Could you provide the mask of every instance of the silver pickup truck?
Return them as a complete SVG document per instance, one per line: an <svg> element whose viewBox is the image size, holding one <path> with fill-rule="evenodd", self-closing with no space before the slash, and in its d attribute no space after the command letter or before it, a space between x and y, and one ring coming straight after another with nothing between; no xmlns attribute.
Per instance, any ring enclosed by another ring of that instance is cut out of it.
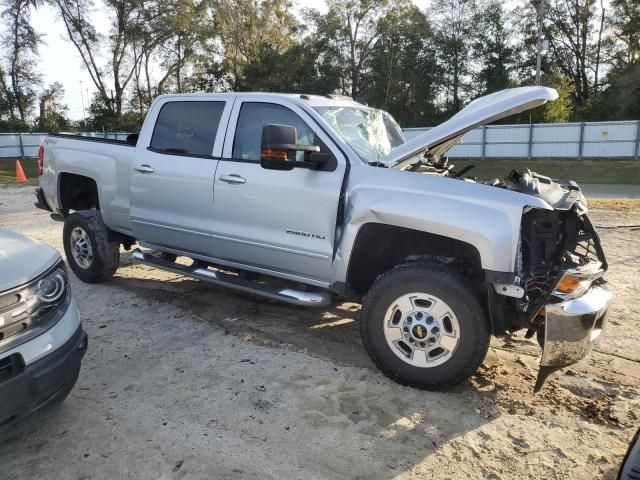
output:
<svg viewBox="0 0 640 480"><path fill-rule="evenodd" d="M118 268L120 246L127 250L138 244L131 256L137 261L253 294L300 305L325 307L336 297L363 303L359 319L364 346L379 370L400 383L425 388L444 388L471 376L485 358L491 334L501 336L526 328L528 336L536 335L543 350L536 390L553 371L581 360L600 337L611 295L602 284L607 264L597 235L588 218L586 201L575 182L558 182L529 171L508 173L503 179L480 183L448 164L445 154L470 129L555 100L557 92L541 86L505 90L476 100L446 122L408 141L390 114L338 96L250 93L161 95L153 102L140 133L120 141L56 134L46 137L39 151L40 184L36 206L52 211L52 218L64 221L64 247L71 268L83 282L107 280ZM176 262L176 256L191 258L191 262Z"/></svg>

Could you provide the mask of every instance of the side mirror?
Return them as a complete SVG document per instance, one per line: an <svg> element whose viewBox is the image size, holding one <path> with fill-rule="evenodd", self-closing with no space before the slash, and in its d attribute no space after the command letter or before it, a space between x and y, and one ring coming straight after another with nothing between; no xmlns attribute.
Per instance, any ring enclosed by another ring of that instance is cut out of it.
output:
<svg viewBox="0 0 640 480"><path fill-rule="evenodd" d="M295 127L286 125L268 124L263 126L261 142L261 166L266 169L283 170L290 170L294 168L295 158L291 159L289 156L289 150L287 146L295 144L297 133Z"/></svg>
<svg viewBox="0 0 640 480"><path fill-rule="evenodd" d="M290 170L296 167L314 168L327 160L326 154L321 154L319 146L300 145L295 143L297 133L295 127L287 125L268 124L263 127L261 143L261 166L266 169L283 170ZM294 154L299 151L305 152L305 162L296 162Z"/></svg>

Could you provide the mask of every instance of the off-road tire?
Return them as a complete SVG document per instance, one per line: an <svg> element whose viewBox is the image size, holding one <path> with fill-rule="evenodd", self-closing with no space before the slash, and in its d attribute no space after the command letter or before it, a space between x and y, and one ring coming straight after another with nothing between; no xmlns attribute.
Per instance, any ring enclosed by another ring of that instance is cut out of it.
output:
<svg viewBox="0 0 640 480"><path fill-rule="evenodd" d="M474 290L466 279L459 273L443 265L427 263L416 263L398 266L378 278L370 289L365 298L359 320L364 347L374 363L386 376L401 384L423 389L434 390L446 388L461 383L470 377L482 363L487 352L490 339L490 326ZM402 296L413 292L424 292L441 298L450 306L457 318L460 328L459 342L452 355L445 363L427 368L418 367L405 362L394 353L384 335L385 316L392 303Z"/></svg>
<svg viewBox="0 0 640 480"><path fill-rule="evenodd" d="M119 265L119 242L110 238L109 231L103 221L99 210L84 210L73 213L66 218L63 231L63 238L64 248L68 264L79 279L87 283L97 283L105 281L112 277ZM87 233L93 254L93 259L87 268L80 267L72 252L71 237L72 232L78 226Z"/></svg>

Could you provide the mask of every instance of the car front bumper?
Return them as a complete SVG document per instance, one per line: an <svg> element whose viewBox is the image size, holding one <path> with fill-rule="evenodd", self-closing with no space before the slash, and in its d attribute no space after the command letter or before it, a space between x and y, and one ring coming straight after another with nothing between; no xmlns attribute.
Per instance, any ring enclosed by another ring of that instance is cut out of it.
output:
<svg viewBox="0 0 640 480"><path fill-rule="evenodd" d="M79 374L81 362L88 345L88 338L82 327L78 325L76 331L63 345L26 366L21 354L17 353L3 359L13 359L13 371L0 382L0 427L26 416L64 396L68 393L76 382Z"/></svg>
<svg viewBox="0 0 640 480"><path fill-rule="evenodd" d="M602 286L592 285L585 293L578 297L554 303L548 303L545 307L545 323L543 349L538 380L536 384L536 391L541 388L549 374L559 369L576 363L588 355L592 348L601 340L606 322L606 313L613 296L609 290Z"/></svg>

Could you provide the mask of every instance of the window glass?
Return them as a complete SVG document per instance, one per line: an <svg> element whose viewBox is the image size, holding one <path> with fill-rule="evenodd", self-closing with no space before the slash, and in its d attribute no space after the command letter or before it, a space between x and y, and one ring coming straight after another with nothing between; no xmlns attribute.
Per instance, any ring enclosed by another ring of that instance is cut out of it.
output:
<svg viewBox="0 0 640 480"><path fill-rule="evenodd" d="M322 151L326 151L326 149L309 126L295 113L286 107L274 104L251 102L245 102L242 106L238 120L232 154L233 158L260 161L262 130L265 124L276 124L292 126L296 128L296 143L303 145L315 145L320 146ZM305 152L296 152L296 161L303 161Z"/></svg>
<svg viewBox="0 0 640 480"><path fill-rule="evenodd" d="M184 102L186 101L165 103L160 112L154 130L151 142L151 148L168 153L195 155L212 155L215 138L225 104L224 102L198 101Z"/></svg>

